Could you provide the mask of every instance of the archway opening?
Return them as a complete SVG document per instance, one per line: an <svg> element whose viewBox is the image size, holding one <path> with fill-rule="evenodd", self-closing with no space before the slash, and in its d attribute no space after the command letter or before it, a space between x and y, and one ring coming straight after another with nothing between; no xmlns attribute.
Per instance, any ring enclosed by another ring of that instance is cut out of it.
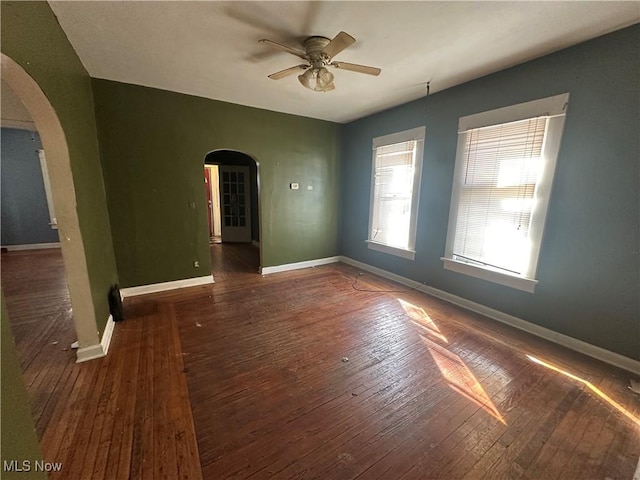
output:
<svg viewBox="0 0 640 480"><path fill-rule="evenodd" d="M261 233L259 163L251 156L243 152L227 149L219 149L206 154L204 161L205 190L207 198L207 209L210 243L212 258L212 273L218 279L218 268L223 268L216 256L216 251L222 251L226 245L235 244L235 250L246 259L256 258L255 265L249 265L253 272L259 273L261 264L260 233ZM258 250L257 255L248 249L247 244ZM213 247L219 244L219 248Z"/></svg>
<svg viewBox="0 0 640 480"><path fill-rule="evenodd" d="M54 108L35 80L19 65L4 53L1 59L2 66L1 73L2 79L24 106L28 112L39 134L43 149L46 153L46 165L50 182L50 191L52 202L55 207L55 214L67 283L73 314L73 322L78 344L77 361L83 361L104 356L107 347L100 343L82 235L77 214L74 182L72 177L69 153L65 135Z"/></svg>

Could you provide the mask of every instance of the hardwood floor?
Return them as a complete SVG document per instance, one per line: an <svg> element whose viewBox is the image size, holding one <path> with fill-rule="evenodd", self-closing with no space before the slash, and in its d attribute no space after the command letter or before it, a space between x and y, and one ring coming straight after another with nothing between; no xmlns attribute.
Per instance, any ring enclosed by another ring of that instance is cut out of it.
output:
<svg viewBox="0 0 640 480"><path fill-rule="evenodd" d="M195 295L180 301L173 298L182 344L204 478L430 479L435 478L631 478L639 455L638 397L626 390L627 374L403 287L341 264L270 276L228 277L216 284L212 297ZM628 412L628 416L605 401L583 383L528 359L527 354L577 375L608 394Z"/></svg>
<svg viewBox="0 0 640 480"><path fill-rule="evenodd" d="M45 250L23 251L3 253L0 259L2 285L15 343L17 347L26 385L31 397L37 433L41 437L51 419L54 409L50 401L51 393L63 390L71 369L75 362L75 351L71 349L71 344L76 340L72 317L71 305L64 272L64 267L60 250Z"/></svg>
<svg viewBox="0 0 640 480"><path fill-rule="evenodd" d="M75 352L70 347L75 338L62 259L59 249L24 252L10 252L1 256L2 285L10 321L20 360L45 461L63 463L62 472L48 474L50 479L202 479L179 340L171 305L156 305L153 299L128 304L126 321L116 325L108 357L80 364L75 363Z"/></svg>
<svg viewBox="0 0 640 480"><path fill-rule="evenodd" d="M631 479L640 455L640 397L627 390L629 374L430 297L340 263L267 276L257 274L257 249L244 244L211 245L215 285L131 298L125 302L126 320L117 325L108 358L79 365L73 363L73 353L51 345L57 326L38 325L36 346L20 310L34 310L33 323L50 310L23 296L25 287L8 288L4 278L8 256L2 257L4 291L47 461L64 461L67 478L342 479L565 479Z"/></svg>

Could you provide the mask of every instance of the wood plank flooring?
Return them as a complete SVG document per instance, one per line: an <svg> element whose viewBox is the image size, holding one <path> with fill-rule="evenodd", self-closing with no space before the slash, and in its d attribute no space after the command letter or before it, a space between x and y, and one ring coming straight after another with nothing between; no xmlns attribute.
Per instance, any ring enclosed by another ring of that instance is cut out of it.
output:
<svg viewBox="0 0 640 480"><path fill-rule="evenodd" d="M204 478L388 479L511 478L631 478L640 454L639 398L626 389L628 374L398 285L340 264L263 277L250 274L249 266L227 266L242 271L242 276L229 275L217 283L211 295L169 300L174 303L182 344ZM582 378L609 395L626 410L628 416L605 401L583 383L528 359L527 354ZM236 265L243 246L224 246L229 254L218 259L232 258Z"/></svg>
<svg viewBox="0 0 640 480"><path fill-rule="evenodd" d="M63 463L62 472L49 474L50 479L107 479L202 479L179 340L172 306L156 304L153 300L128 306L127 321L116 325L108 357L80 364L75 363L75 352L70 347L75 337L62 259L59 249L24 252L10 252L1 256L2 285L10 321L20 360L45 461Z"/></svg>
<svg viewBox="0 0 640 480"><path fill-rule="evenodd" d="M340 263L262 277L257 273L258 249L238 244L211 245L215 285L137 297L125 301L126 321L117 325L108 358L79 365L73 364L73 352L61 350L64 327L43 324L30 330L43 338L36 347L28 325L49 310L4 281L9 257L2 255L3 286L47 461L65 461L66 478L321 479L539 479L631 479L640 455L640 397L627 390L629 374L412 290ZM21 311L34 309L32 321Z"/></svg>

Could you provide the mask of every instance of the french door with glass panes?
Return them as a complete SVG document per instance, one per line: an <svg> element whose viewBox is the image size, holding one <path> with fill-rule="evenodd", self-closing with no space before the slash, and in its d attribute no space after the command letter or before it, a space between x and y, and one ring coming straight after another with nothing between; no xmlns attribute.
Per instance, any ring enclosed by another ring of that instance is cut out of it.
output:
<svg viewBox="0 0 640 480"><path fill-rule="evenodd" d="M228 166L222 165L218 168L220 173L219 179L221 202L221 233L223 242L251 242L250 182L249 167L237 166Z"/></svg>

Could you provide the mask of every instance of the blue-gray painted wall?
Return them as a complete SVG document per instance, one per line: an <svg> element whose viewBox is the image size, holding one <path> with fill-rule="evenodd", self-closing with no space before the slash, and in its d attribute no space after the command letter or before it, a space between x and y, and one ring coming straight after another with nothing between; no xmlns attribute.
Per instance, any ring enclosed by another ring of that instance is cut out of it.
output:
<svg viewBox="0 0 640 480"><path fill-rule="evenodd" d="M58 233L48 225L50 221L40 163L37 150L42 148L38 133L24 130L1 128L1 141L0 177L1 181L1 218L0 233L2 246L6 246L58 242Z"/></svg>
<svg viewBox="0 0 640 480"><path fill-rule="evenodd" d="M346 125L342 127L341 204L341 254L429 285L634 359L640 359L640 270L639 263L640 210L640 25L631 27L438 93ZM444 270L440 259L444 253L457 139L457 125L459 117L567 92L571 95L537 272L539 282L534 295ZM372 138L419 126L426 124L426 132L415 262L366 249L369 212Z"/></svg>

